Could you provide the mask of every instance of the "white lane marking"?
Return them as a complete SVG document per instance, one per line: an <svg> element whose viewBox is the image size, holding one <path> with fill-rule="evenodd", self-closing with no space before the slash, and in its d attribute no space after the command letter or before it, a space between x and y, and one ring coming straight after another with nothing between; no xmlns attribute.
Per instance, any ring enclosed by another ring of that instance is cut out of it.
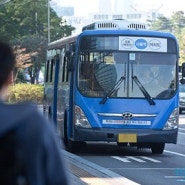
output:
<svg viewBox="0 0 185 185"><path fill-rule="evenodd" d="M163 176L166 178L184 178L184 176Z"/></svg>
<svg viewBox="0 0 185 185"><path fill-rule="evenodd" d="M157 163L160 163L161 161L148 157L144 156L140 156L134 157L130 156L122 157L114 156L110 156L113 158L119 160L123 162L131 162L132 160L135 161L142 163L149 161ZM141 158L143 159L138 159ZM144 159L146 160L141 160Z"/></svg>
<svg viewBox="0 0 185 185"><path fill-rule="evenodd" d="M185 128L177 128L180 130L185 130Z"/></svg>
<svg viewBox="0 0 185 185"><path fill-rule="evenodd" d="M180 134L185 135L185 133L181 132L178 132L178 134Z"/></svg>
<svg viewBox="0 0 185 185"><path fill-rule="evenodd" d="M185 157L185 155L180 153L170 151L166 150L164 150L164 152L173 154L183 157Z"/></svg>
<svg viewBox="0 0 185 185"><path fill-rule="evenodd" d="M145 161L135 157L127 156L125 156L129 159L131 159L138 162L147 162Z"/></svg>
<svg viewBox="0 0 185 185"><path fill-rule="evenodd" d="M156 171L161 170L175 170L178 168L151 168L153 167L149 168L137 168L139 167L135 168L119 168L115 167L117 168L108 168L112 170L116 169L125 170L123 169L130 170L152 170L150 169L154 170L158 170Z"/></svg>
<svg viewBox="0 0 185 185"><path fill-rule="evenodd" d="M144 156L141 156L141 158L148 160L153 162L160 163L161 161L148 157Z"/></svg>
<svg viewBox="0 0 185 185"><path fill-rule="evenodd" d="M126 158L116 157L118 156L110 156L113 158L119 160L123 162L132 162L130 161Z"/></svg>

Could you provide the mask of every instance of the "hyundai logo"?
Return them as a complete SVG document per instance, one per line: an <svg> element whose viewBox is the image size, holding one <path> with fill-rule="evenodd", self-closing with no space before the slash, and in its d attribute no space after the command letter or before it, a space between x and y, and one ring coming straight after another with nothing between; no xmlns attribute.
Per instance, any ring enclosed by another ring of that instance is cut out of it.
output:
<svg viewBox="0 0 185 185"><path fill-rule="evenodd" d="M132 119L133 116L132 113L126 112L127 113L123 113L122 116L123 118L128 119Z"/></svg>

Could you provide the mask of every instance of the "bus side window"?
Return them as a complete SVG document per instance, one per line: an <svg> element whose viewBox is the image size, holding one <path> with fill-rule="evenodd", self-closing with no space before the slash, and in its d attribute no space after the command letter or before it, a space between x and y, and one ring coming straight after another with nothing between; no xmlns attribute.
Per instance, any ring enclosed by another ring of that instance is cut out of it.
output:
<svg viewBox="0 0 185 185"><path fill-rule="evenodd" d="M67 69L68 63L68 57L65 56L64 58L63 69L62 68L63 72L62 77L62 82L67 82L68 80L68 67Z"/></svg>
<svg viewBox="0 0 185 185"><path fill-rule="evenodd" d="M53 69L54 63L54 59L51 60L50 71L50 82L54 81L53 80Z"/></svg>
<svg viewBox="0 0 185 185"><path fill-rule="evenodd" d="M60 63L59 68L59 83L63 82L63 72L64 58L65 50L63 47L60 51L60 56L59 54L60 60L59 58L60 62L58 63Z"/></svg>
<svg viewBox="0 0 185 185"><path fill-rule="evenodd" d="M45 82L48 82L49 78L49 66L50 60L47 60L46 65L46 71L45 78Z"/></svg>

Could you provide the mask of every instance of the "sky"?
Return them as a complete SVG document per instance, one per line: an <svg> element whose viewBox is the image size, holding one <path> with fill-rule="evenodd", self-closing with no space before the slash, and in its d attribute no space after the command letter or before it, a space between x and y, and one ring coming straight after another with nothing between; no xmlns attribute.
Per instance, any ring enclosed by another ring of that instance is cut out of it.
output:
<svg viewBox="0 0 185 185"><path fill-rule="evenodd" d="M132 5L139 7L143 10L149 10L153 8L156 9L158 9L159 13L163 13L164 16L171 16L173 12L178 11L180 10L185 11L185 6L182 6L182 1L184 0L176 0L172 1L168 0L153 0L155 1L149 0L133 0L134 4ZM53 3L60 6L74 6L75 8L75 16L87 16L89 12L90 13L97 12L98 10L98 1L100 0L52 0L52 4ZM115 0L110 0L113 1ZM127 0L129 1L131 0Z"/></svg>

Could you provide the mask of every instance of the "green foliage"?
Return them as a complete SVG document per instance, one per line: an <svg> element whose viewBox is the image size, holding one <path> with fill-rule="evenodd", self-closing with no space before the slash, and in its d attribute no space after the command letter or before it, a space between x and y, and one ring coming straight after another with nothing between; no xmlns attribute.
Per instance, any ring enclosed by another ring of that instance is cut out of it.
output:
<svg viewBox="0 0 185 185"><path fill-rule="evenodd" d="M38 104L42 104L43 102L43 85L29 84L17 84L14 86L10 87L7 99L9 103L15 103L27 101L31 101Z"/></svg>
<svg viewBox="0 0 185 185"><path fill-rule="evenodd" d="M3 38L8 39L13 41L16 40L21 40L24 38L31 38L35 36L42 39L47 41L48 35L48 7L47 0L13 0L15 1L11 1L2 7L0 7L0 26L1 24L0 34ZM56 12L50 7L50 21L50 31L51 41L67 36L71 35L71 32L76 28L69 26L64 25L65 20L61 20L61 18L57 16Z"/></svg>
<svg viewBox="0 0 185 185"><path fill-rule="evenodd" d="M31 57L29 62L33 64L28 67L28 74L30 75L31 83L36 83L38 74L45 61L47 44L49 39L48 38L48 33L50 33L50 42L70 35L75 28L71 26L65 25L65 20L62 20L50 6L48 15L48 0L12 0L0 7L0 23L1 27L0 32L0 40L11 42L14 47L17 46L20 48L26 48L25 54L30 54ZM50 24L48 24L48 17L49 21ZM25 67L22 64L21 67ZM21 70L17 70L18 72Z"/></svg>
<svg viewBox="0 0 185 185"><path fill-rule="evenodd" d="M180 53L179 65L181 66L183 62L185 62L185 26L185 19L184 12L182 11L176 11L178 12L174 12L171 17L167 18L168 17L158 17L156 21L147 20L150 25L150 29L160 31L164 31L169 32L175 35L178 41L179 45L179 55Z"/></svg>

